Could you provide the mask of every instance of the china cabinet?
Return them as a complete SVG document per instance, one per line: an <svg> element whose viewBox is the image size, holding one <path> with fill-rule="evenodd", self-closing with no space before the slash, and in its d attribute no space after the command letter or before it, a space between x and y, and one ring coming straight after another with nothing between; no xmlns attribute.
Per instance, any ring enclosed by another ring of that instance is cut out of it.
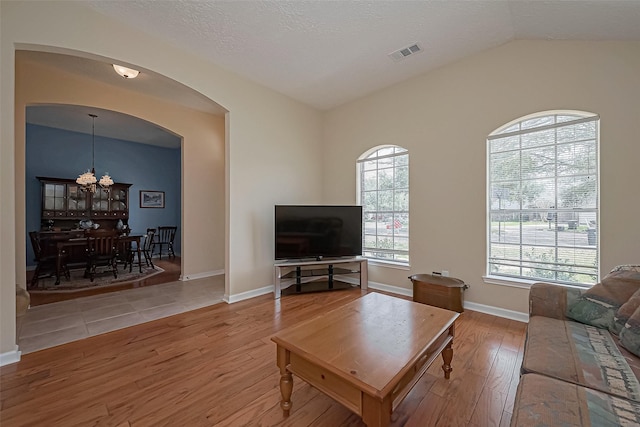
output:
<svg viewBox="0 0 640 427"><path fill-rule="evenodd" d="M68 230L78 228L81 220L91 219L95 223L99 223L101 228L114 229L118 219L127 225L129 216L129 190L131 184L116 183L106 190L99 187L92 193L81 188L74 180L58 178L37 177L41 183L42 201L41 219L43 230Z"/></svg>

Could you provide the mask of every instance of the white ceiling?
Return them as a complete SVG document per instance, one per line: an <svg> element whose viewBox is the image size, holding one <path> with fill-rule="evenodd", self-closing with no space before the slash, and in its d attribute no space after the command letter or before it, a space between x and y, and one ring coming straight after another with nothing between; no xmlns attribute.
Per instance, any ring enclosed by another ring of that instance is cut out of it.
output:
<svg viewBox="0 0 640 427"><path fill-rule="evenodd" d="M33 124L59 129L90 134L92 133L92 119L89 114L97 115L95 122L95 135L105 137L170 148L179 148L181 143L181 137L175 135L154 124L132 116L113 111L93 107L72 105L61 105L46 105L28 106L26 110L26 123ZM92 141L87 138L87 142Z"/></svg>
<svg viewBox="0 0 640 427"><path fill-rule="evenodd" d="M517 0L329 1L248 1L180 0L166 1L144 0L115 1L93 0L88 3L93 9L140 30L155 35L221 66L319 109L328 109L477 52L517 39L625 40L640 40L640 0ZM425 51L399 62L392 61L387 54L419 42Z"/></svg>
<svg viewBox="0 0 640 427"><path fill-rule="evenodd" d="M394 0L360 1L351 0L265 1L174 0L170 1L142 0L115 1L109 0L90 0L83 3L97 11L125 24L156 36L229 70L321 110L329 109L462 58L516 39L617 40L640 40L640 0L435 0L413 1ZM150 72L143 72L134 80L125 80L116 75L109 63L49 53L24 52L24 58L183 105L215 114L222 114L224 110L213 102L181 84ZM86 111L76 111L78 119L73 123L71 110L49 119L71 130L86 129ZM388 54L418 42L424 51L394 62ZM112 123L112 128L126 129L133 125L124 117L120 124ZM44 124L45 118L40 114L39 124ZM144 134L145 129L138 129L133 133Z"/></svg>

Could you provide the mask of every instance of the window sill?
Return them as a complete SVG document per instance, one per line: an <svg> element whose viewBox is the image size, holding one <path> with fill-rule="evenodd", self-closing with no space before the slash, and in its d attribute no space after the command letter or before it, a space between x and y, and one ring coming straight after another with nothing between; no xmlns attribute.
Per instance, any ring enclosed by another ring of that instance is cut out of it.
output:
<svg viewBox="0 0 640 427"><path fill-rule="evenodd" d="M589 289L592 285L581 285L564 283L560 283L551 281L539 280L529 280L513 278L509 278L500 276L483 276L484 283L502 286L513 287L524 289L528 289L535 283L541 282L555 284L559 286L571 287L581 289Z"/></svg>
<svg viewBox="0 0 640 427"><path fill-rule="evenodd" d="M374 259L367 258L368 260L368 265L371 266L377 266L381 267L392 268L402 270L410 270L410 265L391 261L386 261Z"/></svg>
<svg viewBox="0 0 640 427"><path fill-rule="evenodd" d="M508 278L499 276L483 276L484 283L503 286L513 287L525 289L529 289L532 285L540 280L528 280L512 278Z"/></svg>

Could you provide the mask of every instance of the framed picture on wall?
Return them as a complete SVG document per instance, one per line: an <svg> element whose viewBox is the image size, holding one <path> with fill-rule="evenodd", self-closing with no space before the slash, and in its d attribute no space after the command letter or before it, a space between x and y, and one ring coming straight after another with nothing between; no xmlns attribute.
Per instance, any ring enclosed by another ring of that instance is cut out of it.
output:
<svg viewBox="0 0 640 427"><path fill-rule="evenodd" d="M165 208L165 191L160 191L140 190L140 208Z"/></svg>

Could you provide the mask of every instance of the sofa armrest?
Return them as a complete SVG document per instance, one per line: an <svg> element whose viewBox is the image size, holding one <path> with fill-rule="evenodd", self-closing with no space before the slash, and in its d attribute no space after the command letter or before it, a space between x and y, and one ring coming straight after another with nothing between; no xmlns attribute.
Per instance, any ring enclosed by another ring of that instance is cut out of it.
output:
<svg viewBox="0 0 640 427"><path fill-rule="evenodd" d="M538 282L533 284L530 289L529 300L529 316L543 316L562 320L566 320L567 307L571 305L576 299L586 291L586 289L547 283Z"/></svg>

